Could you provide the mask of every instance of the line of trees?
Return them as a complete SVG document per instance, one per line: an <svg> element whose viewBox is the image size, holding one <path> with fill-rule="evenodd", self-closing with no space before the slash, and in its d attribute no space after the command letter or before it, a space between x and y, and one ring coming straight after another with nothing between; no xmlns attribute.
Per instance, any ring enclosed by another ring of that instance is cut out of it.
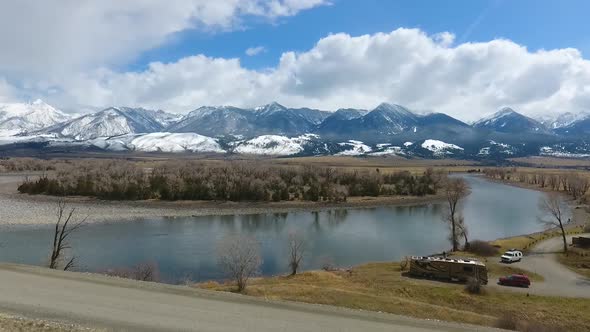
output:
<svg viewBox="0 0 590 332"><path fill-rule="evenodd" d="M562 191L567 193L574 199L580 199L584 197L590 188L590 177L584 175L574 171L568 172L550 173L543 171L533 172L535 171L521 171L515 168L493 168L484 170L484 174L489 178L507 181L517 182L525 184L534 185L543 188L551 189L553 191Z"/></svg>
<svg viewBox="0 0 590 332"><path fill-rule="evenodd" d="M227 162L215 165L192 161L165 163L150 169L140 168L134 162L116 161L93 161L92 163L81 161L64 164L50 175L43 175L36 179L26 179L18 188L20 193L65 196L90 196L112 200L139 200L150 199L175 200L282 201L292 200L341 202L352 196L406 195L419 196L434 194L438 191L445 176L444 172L430 169L422 174L416 175L406 171L390 173L382 172L378 169L360 171L308 166L297 167L287 166L283 167L269 165L262 162Z"/></svg>
<svg viewBox="0 0 590 332"><path fill-rule="evenodd" d="M540 199L539 204L539 210L544 212L547 216L539 217L539 222L548 229L557 229L560 233L562 239L563 251L568 252L566 233L565 227L570 220L567 216L568 208L564 196L560 192L564 193L570 196L575 200L585 200L587 192L590 188L590 179L589 177L574 171L570 172L548 173L543 171L534 172L528 171L520 171L515 168L493 168L484 171L485 175L490 178L506 181L512 181L536 186L549 189L553 191Z"/></svg>

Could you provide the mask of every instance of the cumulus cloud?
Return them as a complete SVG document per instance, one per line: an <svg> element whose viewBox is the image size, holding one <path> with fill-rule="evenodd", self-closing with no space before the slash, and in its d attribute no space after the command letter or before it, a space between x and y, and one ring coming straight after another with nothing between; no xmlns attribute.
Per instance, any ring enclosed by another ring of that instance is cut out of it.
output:
<svg viewBox="0 0 590 332"><path fill-rule="evenodd" d="M21 0L17 1L0 1L0 44L2 48L0 55L0 74L10 78L29 76L33 82L99 66L110 66L125 63L145 51L165 43L177 33L188 29L225 30L240 27L244 17L260 17L271 20L279 17L295 15L300 11L326 4L326 0L174 0L167 1L155 0L124 0L79 1L61 0L52 1Z"/></svg>
<svg viewBox="0 0 590 332"><path fill-rule="evenodd" d="M15 95L17 94L16 89L8 83L5 79L1 78L0 79L0 103L4 103L13 102L17 100Z"/></svg>
<svg viewBox="0 0 590 332"><path fill-rule="evenodd" d="M106 68L83 71L71 76L44 82L44 86L53 88L49 98L60 106L95 106L124 105L160 108L178 112L186 112L202 105L231 105L249 107L275 101L291 106L304 106L332 110L342 107L371 108L383 101L398 103L419 111L432 111L443 112L464 120L470 121L491 113L504 106L510 106L528 115L553 114L567 111L574 112L590 109L590 63L575 49L563 49L532 51L509 40L499 39L486 42L455 44L455 37L449 33L429 35L418 29L399 29L391 32L357 36L341 33L327 36L307 51L283 53L277 67L261 70L250 70L243 67L238 59L211 58L204 55L196 55L168 63L154 62L145 70L137 72L121 72ZM42 93L47 90L33 86L29 88Z"/></svg>
<svg viewBox="0 0 590 332"><path fill-rule="evenodd" d="M256 47L251 47L247 49L246 48L245 54L249 56L255 56L262 53L266 52L266 48L263 46L258 46Z"/></svg>

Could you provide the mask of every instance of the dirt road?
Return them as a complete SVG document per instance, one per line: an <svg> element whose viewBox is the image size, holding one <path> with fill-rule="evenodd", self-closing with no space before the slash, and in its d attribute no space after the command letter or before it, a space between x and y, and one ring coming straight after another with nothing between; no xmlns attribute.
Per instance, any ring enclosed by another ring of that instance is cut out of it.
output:
<svg viewBox="0 0 590 332"><path fill-rule="evenodd" d="M0 311L12 314L20 314L35 318L74 323L90 327L129 331L321 331L486 331L494 329L433 321L428 321L387 314L364 312L325 306L268 301L232 294L205 291L179 286L139 282L95 275L56 271L35 267L0 264Z"/></svg>
<svg viewBox="0 0 590 332"><path fill-rule="evenodd" d="M520 263L513 263L514 266L539 274L545 279L544 282L536 282L528 289L499 286L495 284L491 286L505 290L510 290L530 293L531 294L555 296L576 297L590 298L590 279L577 274L556 261L555 253L563 249L563 243L561 237L556 237L538 243ZM571 244L571 236L567 236L567 241ZM587 236L590 234L585 234L581 236Z"/></svg>

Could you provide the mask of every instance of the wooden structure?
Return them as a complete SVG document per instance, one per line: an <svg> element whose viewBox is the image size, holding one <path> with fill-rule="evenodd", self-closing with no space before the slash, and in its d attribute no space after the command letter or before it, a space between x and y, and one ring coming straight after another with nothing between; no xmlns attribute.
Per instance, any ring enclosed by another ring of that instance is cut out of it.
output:
<svg viewBox="0 0 590 332"><path fill-rule="evenodd" d="M590 248L590 238L586 237L573 237L572 240L572 245L582 248Z"/></svg>

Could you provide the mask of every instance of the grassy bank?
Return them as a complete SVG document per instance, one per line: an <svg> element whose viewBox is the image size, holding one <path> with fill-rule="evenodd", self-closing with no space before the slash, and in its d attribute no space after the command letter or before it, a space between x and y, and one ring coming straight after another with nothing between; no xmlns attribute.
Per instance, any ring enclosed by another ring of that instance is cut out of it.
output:
<svg viewBox="0 0 590 332"><path fill-rule="evenodd" d="M340 306L356 309L378 311L429 319L434 319L475 324L506 327L505 322L511 313L518 313L519 330L530 331L546 328L550 331L556 330L571 331L586 331L590 329L590 318L586 313L590 308L590 299L541 296L524 293L512 292L486 287L483 294L473 295L465 291L464 285L427 280L414 279L404 276L399 263L370 263L356 267L349 271L312 271L293 276L281 276L253 279L246 291L247 295L271 299L275 299ZM527 274L533 282L542 282L544 277L513 265L499 263L498 256L484 257L469 252L456 252L455 256L474 257L485 262L488 268L489 282L494 284L499 276L521 273ZM501 239L490 242L500 253L511 248L517 248L525 251L531 248L539 242L560 235L553 230L534 234ZM590 263L590 256L571 255L558 257L562 263L580 273L590 271L583 268L580 264ZM220 291L234 291L234 285L209 282L197 285L197 287ZM568 234L578 234L583 231L581 227L570 227Z"/></svg>
<svg viewBox="0 0 590 332"><path fill-rule="evenodd" d="M558 261L573 271L579 274L590 278L590 250L587 249L571 248L568 254L559 254L557 257Z"/></svg>
<svg viewBox="0 0 590 332"><path fill-rule="evenodd" d="M329 272L323 271L307 272L291 277L275 277L254 279L246 291L247 295L271 299L276 299L341 306L356 309L379 311L422 318L496 326L503 317L515 312L519 312L519 320L531 323L540 321L545 326L557 327L569 331L587 331L590 327L590 317L585 313L590 312L590 300L538 296L487 289L483 295L473 295L466 292L463 285L413 279L402 276L400 265L396 263L371 263L356 267L350 272ZM204 283L198 287L223 291L233 291L233 285L213 283Z"/></svg>

